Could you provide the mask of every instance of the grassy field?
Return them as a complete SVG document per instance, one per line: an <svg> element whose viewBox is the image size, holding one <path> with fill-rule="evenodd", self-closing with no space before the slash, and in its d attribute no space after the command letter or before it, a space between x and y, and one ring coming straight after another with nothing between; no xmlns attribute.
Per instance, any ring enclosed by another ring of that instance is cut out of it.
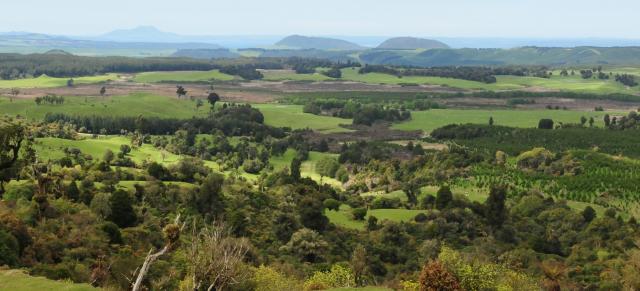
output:
<svg viewBox="0 0 640 291"><path fill-rule="evenodd" d="M0 290L22 291L39 290L53 290L76 291L94 291L99 289L93 287L88 284L77 284L69 282L49 280L43 277L38 277L30 276L19 270L4 270L0 272Z"/></svg>
<svg viewBox="0 0 640 291"><path fill-rule="evenodd" d="M229 81L234 79L236 77L221 73L217 70L213 70L211 71L183 71L161 72L146 72L137 74L133 80L139 83L148 83L171 82L201 82L214 80L219 81Z"/></svg>
<svg viewBox="0 0 640 291"><path fill-rule="evenodd" d="M21 79L13 80L0 80L0 88L6 89L9 88L43 88L62 87L67 86L67 81L71 78L56 78L43 75L36 78ZM75 84L94 84L118 79L118 74L107 74L105 75L92 76L73 78Z"/></svg>
<svg viewBox="0 0 640 291"><path fill-rule="evenodd" d="M309 128L317 131L326 133L341 132L348 132L349 130L338 126L341 124L351 124L353 120L326 116L320 116L302 112L302 105L262 104L253 105L262 112L265 118L265 123L277 127L289 127L293 129L300 129Z"/></svg>
<svg viewBox="0 0 640 291"><path fill-rule="evenodd" d="M309 154L309 159L303 162L301 166L301 177L308 177L318 182L328 184L337 188L342 188L342 183L335 179L326 177L322 177L315 171L316 163L322 159L326 157L330 157L337 158L337 155L333 154L323 153L311 151ZM292 149L288 149L282 156L272 156L270 163L274 167L274 171L278 171L290 166L291 162L296 155L296 151Z"/></svg>
<svg viewBox="0 0 640 291"><path fill-rule="evenodd" d="M319 73L309 74L297 74L293 71L285 70L266 70L262 72L264 76L264 80L271 81L285 81L289 80L294 81L315 81L336 80Z"/></svg>
<svg viewBox="0 0 640 291"><path fill-rule="evenodd" d="M143 93L136 93L126 96L94 97L65 97L65 102L61 105L38 105L31 99L15 99L12 103L7 97L0 97L0 114L17 115L25 116L31 119L42 119L46 113L64 113L72 115L128 116L164 117L179 118L190 118L194 116L206 116L209 110L203 106L196 112L195 101L185 100L179 100L174 97L159 96Z"/></svg>
<svg viewBox="0 0 640 291"><path fill-rule="evenodd" d="M435 109L433 110L412 112L412 118L410 121L394 124L392 128L400 130L422 130L425 132L430 132L435 129L450 124L463 124L467 123L482 124L487 124L491 116L494 120L494 124L499 125L527 128L536 127L541 118L552 118L554 122L575 123L579 123L581 116L590 117L594 118L596 126L603 126L603 116L606 114L622 114L618 112L573 111L563 110L469 110L447 109Z"/></svg>
<svg viewBox="0 0 640 291"><path fill-rule="evenodd" d="M329 218L330 222L342 227L361 230L364 229L366 222L369 216L375 216L379 221L386 220L397 222L405 222L412 221L415 216L420 213L426 213L426 210L389 209L377 209L368 211L364 221L359 221L353 220L351 212L351 208L347 205L342 205L338 211L329 210L325 211L325 215Z"/></svg>
<svg viewBox="0 0 640 291"><path fill-rule="evenodd" d="M108 149L115 153L120 152L120 146L124 144L130 145L130 141L128 138L119 136L108 136L106 137L92 138L80 140L71 140L55 138L38 138L35 147L39 158L44 160L64 158L64 149L68 147L79 148L84 154L88 154L97 159L101 159L106 151ZM181 157L167 152L163 162L161 151L148 144L145 144L139 148L132 150L129 155L134 162L140 163L146 160L160 162L167 164L176 163Z"/></svg>
<svg viewBox="0 0 640 291"><path fill-rule="evenodd" d="M556 90L569 91L584 91L594 93L599 93L603 94L610 93L620 93L633 94L639 92L639 87L629 88L613 80L583 79L579 76L571 76L563 77L555 75L548 79L532 77L506 76L497 76L498 84L510 84L515 86L532 87L537 87Z"/></svg>

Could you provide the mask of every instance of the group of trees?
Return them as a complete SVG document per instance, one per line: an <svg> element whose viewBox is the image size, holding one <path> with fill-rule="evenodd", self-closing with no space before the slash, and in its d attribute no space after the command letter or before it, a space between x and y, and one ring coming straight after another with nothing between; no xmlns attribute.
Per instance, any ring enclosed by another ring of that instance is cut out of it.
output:
<svg viewBox="0 0 640 291"><path fill-rule="evenodd" d="M37 105L40 105L44 103L49 104L55 104L57 105L64 104L65 98L62 96L58 96L54 94L50 94L40 97L36 97L34 100Z"/></svg>
<svg viewBox="0 0 640 291"><path fill-rule="evenodd" d="M493 83L497 82L495 75L535 76L545 78L549 78L548 68L539 66L531 67L514 67L510 66L490 68L491 67L474 67L470 66L448 67L415 68L411 67L394 67L382 65L371 65L367 64L358 71L362 74L375 72L395 75L399 77L406 76L429 76L461 79L489 83Z"/></svg>
<svg viewBox="0 0 640 291"><path fill-rule="evenodd" d="M394 122L407 120L411 118L411 113L403 106L394 107L369 104L363 104L358 102L333 99L317 100L306 103L303 108L303 112L318 115L326 115L339 117L353 119L353 124L370 126L377 121L381 121ZM411 107L415 109L420 109L439 108L438 104L428 101L421 100L412 102Z"/></svg>

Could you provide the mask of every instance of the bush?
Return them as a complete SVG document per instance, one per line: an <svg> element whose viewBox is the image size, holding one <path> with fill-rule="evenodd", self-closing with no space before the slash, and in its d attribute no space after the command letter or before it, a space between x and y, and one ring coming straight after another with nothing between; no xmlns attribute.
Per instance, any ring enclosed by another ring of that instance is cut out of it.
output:
<svg viewBox="0 0 640 291"><path fill-rule="evenodd" d="M355 279L352 270L349 268L337 264L332 266L330 272L315 272L312 277L311 277L304 282L304 290L320 290L336 288L344 288L355 287Z"/></svg>
<svg viewBox="0 0 640 291"><path fill-rule="evenodd" d="M425 265L420 274L419 282L420 286L420 290L431 290L446 291L450 290L454 291L463 290L460 285L458 281L453 274L448 271L440 262L436 261L432 261Z"/></svg>
<svg viewBox="0 0 640 291"><path fill-rule="evenodd" d="M357 220L364 220L364 217L365 219L367 213L367 209L365 208L354 208L356 209L352 209L352 214L354 219Z"/></svg>
<svg viewBox="0 0 640 291"><path fill-rule="evenodd" d="M293 291L302 289L302 283L294 278L287 277L283 274L272 268L262 265L255 270L253 280L255 284L255 291Z"/></svg>
<svg viewBox="0 0 640 291"><path fill-rule="evenodd" d="M19 256L19 246L18 242L14 236L4 230L0 229L0 266L4 265L13 266L17 265Z"/></svg>
<svg viewBox="0 0 640 291"><path fill-rule="evenodd" d="M328 209L329 210L335 210L335 211L339 210L339 208L341 204L340 202L334 199L329 198L329 199L324 200L323 204L324 208Z"/></svg>
<svg viewBox="0 0 640 291"><path fill-rule="evenodd" d="M539 123L538 124L538 129L553 129L554 123L552 119L540 119Z"/></svg>
<svg viewBox="0 0 640 291"><path fill-rule="evenodd" d="M427 221L428 219L427 215L423 213L421 213L417 214L414 218L414 221L419 222L419 223Z"/></svg>

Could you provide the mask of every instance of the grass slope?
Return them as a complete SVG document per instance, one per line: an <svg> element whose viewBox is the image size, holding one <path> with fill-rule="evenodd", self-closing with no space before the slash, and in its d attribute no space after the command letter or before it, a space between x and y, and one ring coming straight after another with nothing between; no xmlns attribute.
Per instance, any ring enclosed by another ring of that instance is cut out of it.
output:
<svg viewBox="0 0 640 291"><path fill-rule="evenodd" d="M0 80L0 88L43 88L62 87L67 86L67 81L71 78L56 78L43 75L36 78L21 79L13 80ZM118 74L107 74L105 75L92 76L73 78L75 84L93 84L98 83L105 82L109 80L114 80L118 79Z"/></svg>
<svg viewBox="0 0 640 291"><path fill-rule="evenodd" d="M302 112L302 105L261 104L253 105L262 112L265 118L265 123L272 126L279 127L289 127L293 129L300 129L309 128L317 131L326 133L341 132L348 132L349 130L338 126L341 124L351 124L353 120L326 116L320 116Z"/></svg>
<svg viewBox="0 0 640 291"><path fill-rule="evenodd" d="M428 133L437 128L450 124L464 124L468 123L479 124L487 124L490 117L493 117L495 124L498 125L527 128L537 127L538 122L542 118L552 118L555 122L574 123L579 123L581 116L590 117L594 118L596 126L603 126L603 116L606 114L618 114L610 112L578 111L556 110L468 110L446 109L435 109L433 110L412 112L412 119L406 122L394 124L392 128L400 130L422 130Z"/></svg>
<svg viewBox="0 0 640 291"><path fill-rule="evenodd" d="M22 291L35 290L54 290L77 291L99 290L87 284L78 284L69 282L49 280L43 277L35 277L27 275L24 271L18 270L5 270L0 272L0 290Z"/></svg>
<svg viewBox="0 0 640 291"><path fill-rule="evenodd" d="M331 222L339 226L351 229L364 230L366 222L369 216L375 216L379 221L388 220L396 222L407 222L412 220L418 213L426 213L426 210L389 209L377 209L368 211L364 221L359 221L353 220L351 212L351 208L347 205L342 205L338 211L328 210L324 212Z"/></svg>
<svg viewBox="0 0 640 291"><path fill-rule="evenodd" d="M176 82L201 82L214 80L219 81L226 81L233 80L234 76L221 73L217 70L213 70L211 71L182 71L160 72L148 72L137 74L134 79L135 82L142 83Z"/></svg>

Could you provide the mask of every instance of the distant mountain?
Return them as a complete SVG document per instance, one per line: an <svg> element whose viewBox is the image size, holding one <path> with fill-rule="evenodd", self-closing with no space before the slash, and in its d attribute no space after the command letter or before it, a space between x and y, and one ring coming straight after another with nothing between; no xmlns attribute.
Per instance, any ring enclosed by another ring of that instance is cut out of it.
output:
<svg viewBox="0 0 640 291"><path fill-rule="evenodd" d="M49 55L68 55L66 56L74 55L66 51L58 49L53 49L44 53L44 54Z"/></svg>
<svg viewBox="0 0 640 291"><path fill-rule="evenodd" d="M446 44L436 40L419 38L409 37L398 37L389 39L384 42L377 47L379 49L404 50L427 49L445 49L450 47Z"/></svg>
<svg viewBox="0 0 640 291"><path fill-rule="evenodd" d="M437 66L490 66L513 65L548 65L552 66L573 65L640 65L640 47L584 47L562 48L522 47L511 49L433 49L421 52L402 50L371 50L360 54L360 61L371 64L380 64L422 66L428 67Z"/></svg>
<svg viewBox="0 0 640 291"><path fill-rule="evenodd" d="M175 57L184 57L200 59L232 59L242 57L240 55L231 51L227 49L181 49L170 56Z"/></svg>
<svg viewBox="0 0 640 291"><path fill-rule="evenodd" d="M182 43L193 42L212 43L212 38L205 36L185 36L174 33L162 31L152 26L141 26L131 29L122 29L113 31L96 37L95 39L103 41L128 42L166 43Z"/></svg>
<svg viewBox="0 0 640 291"><path fill-rule="evenodd" d="M281 40L275 44L276 46L283 47L301 49L310 49L333 50L361 50L365 48L357 44L343 40L339 39L319 37L312 37L297 35L293 35L285 38Z"/></svg>

